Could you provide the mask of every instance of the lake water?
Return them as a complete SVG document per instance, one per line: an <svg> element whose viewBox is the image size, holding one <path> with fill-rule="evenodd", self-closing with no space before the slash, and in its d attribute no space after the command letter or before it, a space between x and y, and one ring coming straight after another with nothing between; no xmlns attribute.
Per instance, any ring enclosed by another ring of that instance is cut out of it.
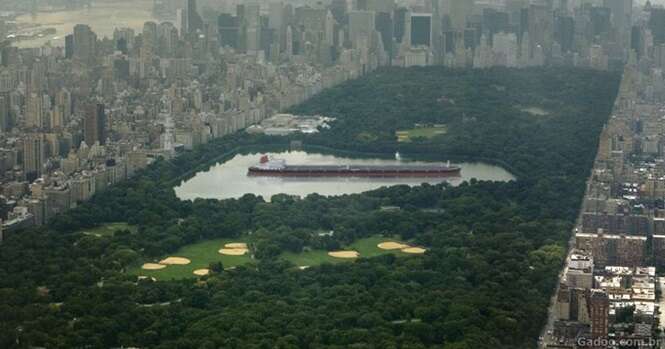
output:
<svg viewBox="0 0 665 349"><path fill-rule="evenodd" d="M158 21L153 18L152 12L153 0L117 0L115 1L96 1L91 8L65 11L38 12L34 15L30 14L23 15L16 18L16 24L25 30L35 30L51 28L56 30L56 34L17 42L13 45L20 47L39 47L50 41L53 46L64 46L64 39L66 35L71 34L76 24L88 24L101 40L104 36L111 38L115 28L129 27L140 33L145 21Z"/></svg>
<svg viewBox="0 0 665 349"><path fill-rule="evenodd" d="M198 198L220 199L237 198L249 193L259 195L268 200L274 195L282 193L291 195L304 196L314 193L326 196L359 193L387 186L403 184L414 186L424 183L436 184L445 181L457 186L464 181L473 178L480 180L508 181L514 179L510 173L500 167L482 163L454 163L462 168L461 177L437 178L344 178L335 177L331 178L296 178L247 176L247 172L249 167L257 164L263 152L246 155L237 155L230 160L212 167L207 171L199 173L174 189L179 199L190 200ZM377 159L353 159L298 151L294 152L268 153L272 157L286 160L288 164L322 164L329 165L354 164L392 165L406 162L404 161ZM413 161L408 163L417 164L423 164L424 162Z"/></svg>

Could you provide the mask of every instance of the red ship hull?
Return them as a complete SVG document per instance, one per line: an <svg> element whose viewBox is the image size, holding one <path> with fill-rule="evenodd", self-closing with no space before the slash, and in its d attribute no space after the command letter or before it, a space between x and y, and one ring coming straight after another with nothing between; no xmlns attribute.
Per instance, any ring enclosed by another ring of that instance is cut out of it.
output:
<svg viewBox="0 0 665 349"><path fill-rule="evenodd" d="M277 169L268 169L250 168L247 175L254 176L281 177L364 177L387 178L412 177L419 178L431 178L454 177L459 177L461 173L461 168L451 168L443 170L425 171L401 171L397 170L375 171L358 171L336 170L314 171L300 171Z"/></svg>

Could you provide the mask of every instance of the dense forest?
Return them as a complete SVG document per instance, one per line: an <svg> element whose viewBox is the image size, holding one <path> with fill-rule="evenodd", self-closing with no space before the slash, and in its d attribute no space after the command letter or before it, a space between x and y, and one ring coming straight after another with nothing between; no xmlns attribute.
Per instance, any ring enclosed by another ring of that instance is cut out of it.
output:
<svg viewBox="0 0 665 349"><path fill-rule="evenodd" d="M293 112L337 117L331 128L317 135L276 138L238 134L219 139L169 161L158 160L138 176L95 196L92 200L53 220L48 226L8 236L0 248L0 347L96 348L123 347L176 348L533 348L546 316L546 310L597 147L600 130L610 114L620 77L611 73L557 68L462 70L434 68L384 69L328 90L295 108ZM434 158L483 159L502 164L518 177L512 182L469 182L455 188L447 185L395 186L361 194L326 197L314 194L302 199L279 194L269 202L250 194L239 199L179 201L172 188L181 180L248 145L283 144L301 139L306 145L361 152L419 154ZM125 270L145 258L164 256L185 245L206 239L241 236L252 232L257 263L195 279L165 282L139 281ZM299 270L277 256L284 250L298 251L305 246L330 249L376 234L395 235L429 248L424 256L399 258L390 255ZM398 143L394 132L412 128L417 124L446 124L447 134ZM137 232L121 231L102 237L84 235L78 231L101 223L122 221L137 226ZM335 230L333 237L318 237L310 232ZM400 210L383 211L383 206L399 206Z"/></svg>

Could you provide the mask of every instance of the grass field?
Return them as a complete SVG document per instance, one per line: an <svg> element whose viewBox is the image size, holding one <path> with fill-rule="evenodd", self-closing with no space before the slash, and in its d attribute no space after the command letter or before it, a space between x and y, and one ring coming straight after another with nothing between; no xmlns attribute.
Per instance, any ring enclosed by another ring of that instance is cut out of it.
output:
<svg viewBox="0 0 665 349"><path fill-rule="evenodd" d="M129 270L129 273L142 276L154 277L158 280L170 280L192 278L196 277L193 273L194 270L208 268L210 263L221 261L225 268L233 267L249 263L252 261L248 254L241 256L230 256L218 254L218 250L222 248L226 243L239 242L244 241L225 239L214 239L186 246L169 256L182 257L192 260L189 265L170 265L163 269L150 271L141 269L142 263ZM157 261L143 261L146 262L159 262Z"/></svg>
<svg viewBox="0 0 665 349"><path fill-rule="evenodd" d="M396 135L399 142L410 142L416 138L421 138L430 139L440 135L443 135L447 133L447 127L443 126L444 127L421 127L408 130L401 130L396 132Z"/></svg>
<svg viewBox="0 0 665 349"><path fill-rule="evenodd" d="M300 253L284 252L281 257L289 261L298 266L314 266L326 263L340 263L353 261L355 259L345 259L335 258L328 255L328 251L318 250L313 250ZM374 236L362 239L361 239L348 246L345 247L344 250L354 250L360 253L360 257L368 258L391 253L400 256L405 256L408 255L398 250L383 250L376 246L380 243L389 241L400 242L399 240L387 238L380 236Z"/></svg>
<svg viewBox="0 0 665 349"><path fill-rule="evenodd" d="M385 250L378 248L377 244L384 242L397 242L401 243L403 242L395 239L386 238L382 236L375 236L366 238L356 241L348 248L358 251L362 257L368 258L386 254L407 255L398 250Z"/></svg>
<svg viewBox="0 0 665 349"><path fill-rule="evenodd" d="M325 263L339 263L351 261L352 259L348 260L344 259L330 257L327 253L329 251L317 250L312 250L299 253L287 252L284 253L280 256L285 259L298 266L314 266L319 265Z"/></svg>
<svg viewBox="0 0 665 349"><path fill-rule="evenodd" d="M137 231L136 227L128 224L124 222L118 222L114 223L106 223L94 228L80 230L83 234L88 235L100 237L107 236L113 236L114 232L118 230L128 230L133 233Z"/></svg>

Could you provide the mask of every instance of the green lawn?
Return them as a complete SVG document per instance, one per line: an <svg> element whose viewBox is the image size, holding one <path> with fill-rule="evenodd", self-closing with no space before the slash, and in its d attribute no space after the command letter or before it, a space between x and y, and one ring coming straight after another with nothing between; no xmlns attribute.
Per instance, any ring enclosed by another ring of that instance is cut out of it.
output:
<svg viewBox="0 0 665 349"><path fill-rule="evenodd" d="M197 277L193 274L194 270L207 268L211 262L221 261L225 268L251 263L252 259L248 255L240 256L228 256L219 254L218 250L227 243L236 242L243 242L242 240L220 239L214 239L186 246L168 256L189 258L192 262L187 265L170 265L160 270L143 270L141 267L143 263L158 262L158 260L152 261L143 261L127 271L132 275L152 277L158 280L175 280ZM341 263L354 261L356 259L347 259L335 258L328 255L328 251L318 250L313 250L300 253L285 252L280 256L298 266L315 266L325 263ZM399 240L377 236L361 239L343 249L359 251L361 257L368 258L391 253L400 256L407 256L399 250L383 250L378 248L378 243L389 241L400 242Z"/></svg>
<svg viewBox="0 0 665 349"><path fill-rule="evenodd" d="M120 230L128 230L133 233L137 232L137 228L124 222L117 222L115 223L106 223L94 228L86 229L82 229L81 233L88 235L99 237L108 236L113 236L114 232Z"/></svg>
<svg viewBox="0 0 665 349"><path fill-rule="evenodd" d="M319 265L325 263L338 263L347 261L351 261L352 259L347 260L343 259L330 257L327 253L329 251L317 250L312 250L299 253L288 252L284 252L281 256L283 258L298 266L314 266Z"/></svg>
<svg viewBox="0 0 665 349"><path fill-rule="evenodd" d="M409 142L416 138L420 138L431 139L437 136L447 134L447 127L421 127L407 130L402 130L395 132L399 142Z"/></svg>
<svg viewBox="0 0 665 349"><path fill-rule="evenodd" d="M347 259L335 258L328 255L328 251L318 250L313 250L300 253L285 252L280 256L298 266L314 266L326 263L337 263L354 261L356 259ZM398 250L383 250L376 246L380 243L389 241L400 242L399 240L387 238L380 236L373 236L367 238L361 239L344 248L344 250L354 250L360 253L360 257L368 258L391 253L401 256L405 256L407 255Z"/></svg>
<svg viewBox="0 0 665 349"><path fill-rule="evenodd" d="M402 243L404 242L394 239L388 238L381 236L374 236L358 240L350 245L349 249L355 250L359 252L362 257L368 258L386 254L395 254L404 256L408 254L403 253L399 250L385 250L378 248L377 244L384 242L395 242Z"/></svg>
<svg viewBox="0 0 665 349"><path fill-rule="evenodd" d="M193 273L194 270L208 268L210 263L221 261L225 268L233 267L249 263L252 261L248 254L241 256L230 256L218 254L218 250L222 248L226 243L239 242L245 242L241 240L223 239L214 239L186 246L168 256L178 257L182 257L190 259L191 263L187 265L170 265L163 269L150 271L141 269L142 263L129 270L131 274L151 277L155 277L158 280L169 280L191 278L197 277ZM146 263L159 261L143 261Z"/></svg>

